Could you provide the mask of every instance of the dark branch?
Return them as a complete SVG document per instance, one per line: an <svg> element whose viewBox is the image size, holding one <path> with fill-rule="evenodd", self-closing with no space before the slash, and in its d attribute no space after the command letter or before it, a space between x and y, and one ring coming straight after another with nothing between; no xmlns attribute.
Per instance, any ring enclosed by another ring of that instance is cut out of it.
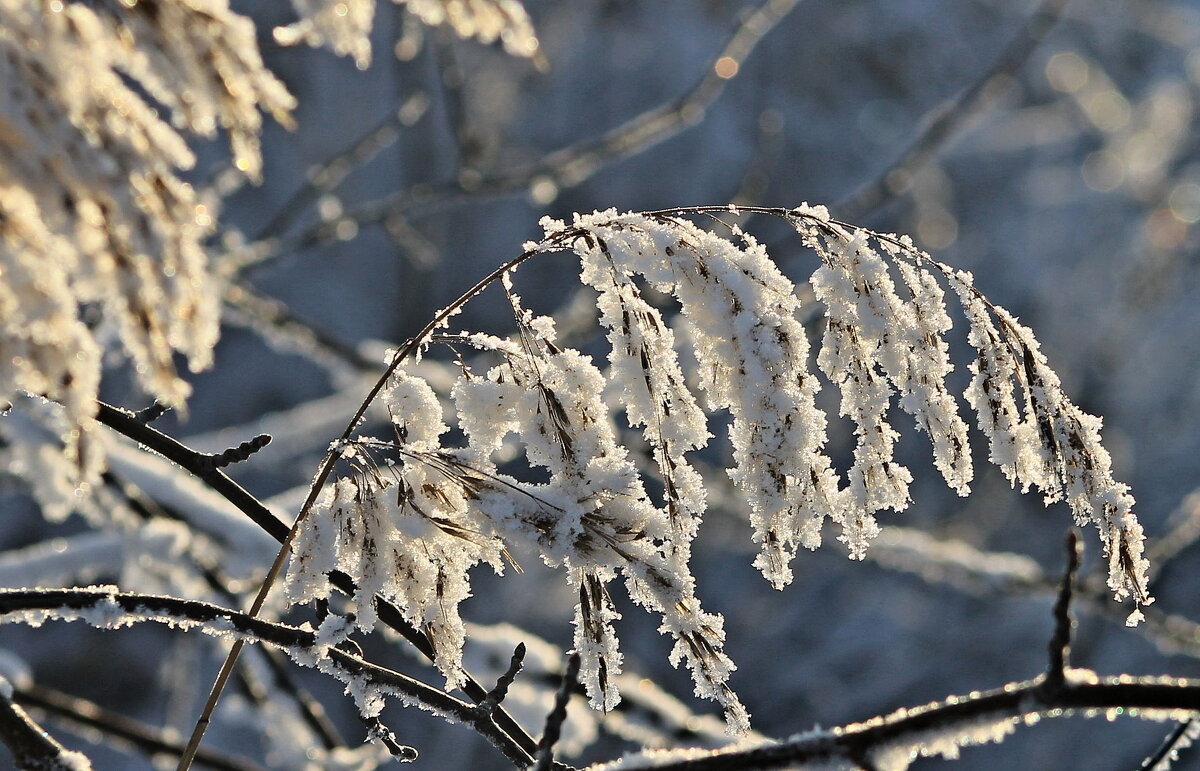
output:
<svg viewBox="0 0 1200 771"><path fill-rule="evenodd" d="M502 703L507 694L509 688L522 668L526 651L526 647L523 642L517 645L511 658L509 667L503 675L497 680L497 684L477 706L490 715L494 709Z"/></svg>
<svg viewBox="0 0 1200 771"><path fill-rule="evenodd" d="M133 415L121 409L99 401L96 419L102 424L164 456L201 480L228 500L262 529L277 540L282 540L288 532L288 526L280 520L258 500L219 469L206 460L210 456L192 449L152 427L141 422Z"/></svg>
<svg viewBox="0 0 1200 771"><path fill-rule="evenodd" d="M1070 664L1070 645L1074 622L1070 607L1074 582L1079 565L1080 549L1078 537L1075 531L1071 529L1066 536L1067 566L1053 610L1055 622L1055 630L1049 644L1049 664L1046 674L1046 689L1061 688L1065 684L1066 671Z"/></svg>
<svg viewBox="0 0 1200 771"><path fill-rule="evenodd" d="M271 442L271 436L267 434L260 434L249 440L245 441L234 447L227 449L221 453L204 455L202 462L216 469L248 460L252 455L265 447Z"/></svg>
<svg viewBox="0 0 1200 771"><path fill-rule="evenodd" d="M1139 767L1139 771L1155 771L1160 768L1160 764L1167 764L1162 768L1169 768L1171 763L1179 759L1179 754L1182 749L1192 746L1195 740L1200 737L1200 724L1194 719L1179 722L1163 741L1159 748L1151 756L1147 757Z"/></svg>
<svg viewBox="0 0 1200 771"><path fill-rule="evenodd" d="M553 759L553 748L561 736L562 727L566 720L568 703L576 685L581 664L580 653L572 651L569 657L560 687L557 693L554 706L547 718L543 735L538 745L538 753L535 771L550 771Z"/></svg>
<svg viewBox="0 0 1200 771"><path fill-rule="evenodd" d="M402 762L410 762L416 760L418 753L415 748L400 743L391 729L384 725L378 716L364 718L367 725L369 734L373 739L382 743L393 757Z"/></svg>
<svg viewBox="0 0 1200 771"><path fill-rule="evenodd" d="M912 743L915 750L930 731L949 737L956 731L964 731L962 744L981 743L982 739L965 737L984 723L1017 726L1026 718L1064 717L1068 714L1123 708L1131 716L1134 710L1200 712L1200 681L1169 678L1118 676L1087 682L1070 682L1055 695L1047 694L1043 678L1007 685L997 690L960 696L791 741L750 749L713 751L709 755L679 760L675 763L655 763L655 771L764 771L838 758L853 759L886 747Z"/></svg>

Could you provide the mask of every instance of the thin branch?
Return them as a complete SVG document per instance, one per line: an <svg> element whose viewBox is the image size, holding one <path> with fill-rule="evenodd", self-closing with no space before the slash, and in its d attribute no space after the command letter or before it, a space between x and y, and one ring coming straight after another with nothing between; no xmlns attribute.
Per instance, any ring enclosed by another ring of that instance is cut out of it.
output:
<svg viewBox="0 0 1200 771"><path fill-rule="evenodd" d="M131 745L149 756L160 754L178 755L182 750L182 744L167 738L161 730L128 717L111 711L93 702L39 685L31 685L24 687L14 687L14 699L24 706L41 711L59 721L100 732L106 737ZM262 767L245 759L210 750L202 750L196 755L196 763L216 771L262 771Z"/></svg>
<svg viewBox="0 0 1200 771"><path fill-rule="evenodd" d="M842 218L850 220L861 219L891 197L906 190L913 175L940 152L943 146L994 98L995 86L1002 79L1015 75L1052 28L1058 23L1068 0L1043 0L989 69L973 84L948 101L942 103L928 114L924 128L899 157L873 179L831 208Z"/></svg>
<svg viewBox="0 0 1200 771"><path fill-rule="evenodd" d="M393 731L384 724L378 716L364 717L370 737L384 745L392 756L401 762L410 762L416 760L418 754L415 748L403 744L398 741Z"/></svg>
<svg viewBox="0 0 1200 771"><path fill-rule="evenodd" d="M1055 622L1055 630L1049 644L1049 663L1046 673L1046 689L1063 688L1070 663L1070 645L1074 622L1071 612L1071 605L1073 586L1079 565L1080 551L1079 539L1075 531L1071 529L1066 536L1067 566L1053 610Z"/></svg>
<svg viewBox="0 0 1200 771"><path fill-rule="evenodd" d="M402 122L402 108L392 108L387 115L342 151L308 169L305 181L278 209L277 213L260 229L254 240L258 241L286 231L306 209L318 200L320 196L334 190L351 172L365 164L378 153L396 141L399 136L399 127Z"/></svg>
<svg viewBox="0 0 1200 771"><path fill-rule="evenodd" d="M203 462L215 469L223 468L230 465L248 460L252 455L270 444L272 437L268 434L259 434L251 439L218 453L205 455Z"/></svg>
<svg viewBox="0 0 1200 771"><path fill-rule="evenodd" d="M364 356L361 352L294 314L286 304L279 300L266 296L243 281L226 287L223 299L226 317L258 334L270 345L286 350L298 352L330 368L348 366L358 371L376 371L379 362Z"/></svg>
<svg viewBox="0 0 1200 771"><path fill-rule="evenodd" d="M279 540L286 536L288 527L258 500L219 469L212 467L204 461L208 454L195 451L154 428L141 422L133 415L121 409L99 401L96 418L102 424L164 456L198 478L225 498L273 538Z"/></svg>
<svg viewBox="0 0 1200 771"><path fill-rule="evenodd" d="M275 686L286 693L294 700L303 720L316 734L327 749L346 746L336 728L328 718L321 703L295 682L283 665L278 652L264 648L262 658L271 672ZM103 475L107 484L119 490L126 498L131 509L144 520L150 521L156 518L162 518L177 522L187 522L177 512L150 497L131 483L118 480L110 470ZM238 602L238 597L229 587L229 581L211 557L189 550L188 554L210 589L230 604ZM241 682L251 699L260 704L271 695L261 686L255 686L243 670ZM181 744L175 754L183 750Z"/></svg>
<svg viewBox="0 0 1200 771"><path fill-rule="evenodd" d="M1121 708L1126 715L1157 719L1165 713L1200 713L1200 680L1124 676L1071 680L1054 695L1046 691L1044 678L1009 684L994 690L957 696L930 705L900 710L889 715L781 743L746 749L715 750L707 754L669 761L665 758L648 766L658 771L765 771L841 758L847 759L895 747L920 744L932 732L948 738L958 732L973 734L983 724L995 724L1001 732L1035 718L1062 717L1078 713L1090 715Z"/></svg>
<svg viewBox="0 0 1200 771"><path fill-rule="evenodd" d="M477 706L489 714L502 703L507 694L508 690L521 670L526 652L526 647L524 643L519 643L514 650L508 668L497 681L496 685Z"/></svg>

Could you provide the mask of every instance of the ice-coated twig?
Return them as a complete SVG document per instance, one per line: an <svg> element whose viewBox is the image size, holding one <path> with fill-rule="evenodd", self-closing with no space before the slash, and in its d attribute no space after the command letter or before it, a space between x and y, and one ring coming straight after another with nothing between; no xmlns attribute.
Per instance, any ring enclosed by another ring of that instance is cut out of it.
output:
<svg viewBox="0 0 1200 771"><path fill-rule="evenodd" d="M99 401L96 416L99 422L160 454L179 465L200 479L227 499L262 529L274 538L279 539L286 535L287 527L283 522L252 495L217 468L206 462L207 454L195 451L154 428L139 421L131 413Z"/></svg>
<svg viewBox="0 0 1200 771"><path fill-rule="evenodd" d="M313 204L323 195L334 191L350 173L368 162L378 153L394 143L399 136L399 128L403 120L403 109L390 109L384 118L364 132L345 149L310 167L301 186L277 209L275 214L255 233L254 240L259 241L281 235ZM234 258L226 257L226 263L232 263L240 271L258 263L234 262Z"/></svg>
<svg viewBox="0 0 1200 771"><path fill-rule="evenodd" d="M539 741L537 759L533 771L549 771L552 766L554 745L558 742L567 714L567 707L576 685L581 663L581 656L576 652L572 652L568 657L566 669L563 674L561 684L555 698L555 703L547 718L542 737Z"/></svg>

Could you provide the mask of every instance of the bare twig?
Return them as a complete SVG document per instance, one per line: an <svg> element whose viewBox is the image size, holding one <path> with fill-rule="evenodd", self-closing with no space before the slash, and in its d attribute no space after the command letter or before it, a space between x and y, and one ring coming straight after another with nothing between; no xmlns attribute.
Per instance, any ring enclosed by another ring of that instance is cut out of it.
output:
<svg viewBox="0 0 1200 771"><path fill-rule="evenodd" d="M393 731L383 724L378 715L364 718L370 736L385 746L393 757L402 762L411 762L417 758L418 754L415 748L403 744L398 741Z"/></svg>
<svg viewBox="0 0 1200 771"><path fill-rule="evenodd" d="M381 222L396 214L418 209L425 211L489 197L502 197L525 193L535 184L557 191L579 185L609 164L634 156L700 123L706 111L721 95L759 44L802 0L764 0L755 10L747 14L716 55L709 60L697 84L683 95L644 112L598 137L571 145L545 155L533 163L509 170L432 185L421 185L357 207L342 217L361 225ZM319 225L291 238L282 238L269 250L260 255L260 260L291 253L324 240L337 226L337 221Z"/></svg>
<svg viewBox="0 0 1200 771"><path fill-rule="evenodd" d="M1072 529L1066 536L1067 565L1053 611L1055 622L1055 630L1049 644L1049 663L1046 673L1045 687L1052 690L1064 687L1067 669L1070 665L1070 644L1074 622L1071 612L1072 590L1079 564L1080 546L1077 534Z"/></svg>
<svg viewBox="0 0 1200 771"><path fill-rule="evenodd" d="M553 760L553 748L561 736L562 727L566 720L568 703L576 685L581 664L581 655L573 650L569 656L559 689L556 695L554 706L547 718L542 737L538 745L538 753L535 771L549 771Z"/></svg>
<svg viewBox="0 0 1200 771"><path fill-rule="evenodd" d="M328 367L348 366L359 371L377 371L378 362L363 356L358 350L297 316L282 301L264 296L244 281L227 286L224 296L225 315L233 321L254 331L269 344L287 350L300 352L309 358Z"/></svg>
<svg viewBox="0 0 1200 771"><path fill-rule="evenodd" d="M497 681L496 685L477 706L490 716L493 710L502 703L507 694L509 688L522 668L526 650L524 643L519 643L514 650L508 668Z"/></svg>
<svg viewBox="0 0 1200 771"><path fill-rule="evenodd" d="M279 208L276 214L258 231L255 240L260 240L285 232L303 212L324 194L333 190L354 170L367 162L378 153L396 141L402 121L402 109L393 109L376 124L370 128L344 150L309 169L304 184L293 193Z"/></svg>
<svg viewBox="0 0 1200 771"><path fill-rule="evenodd" d="M252 455L268 445L272 439L269 434L260 434L220 453L210 454L205 454L201 462L215 469L223 468L230 465L248 460Z"/></svg>

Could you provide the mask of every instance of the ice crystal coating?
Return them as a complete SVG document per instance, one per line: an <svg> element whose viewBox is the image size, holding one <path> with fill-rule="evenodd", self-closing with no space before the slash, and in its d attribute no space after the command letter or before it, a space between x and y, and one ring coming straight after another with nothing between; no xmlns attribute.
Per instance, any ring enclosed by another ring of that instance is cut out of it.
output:
<svg viewBox="0 0 1200 771"><path fill-rule="evenodd" d="M609 211L575 219L574 226L588 233L572 244L583 264L583 281L603 290L603 280L633 285L630 278L640 275L657 290L674 295L679 302L698 364L699 381L710 409L728 409L733 418L730 434L735 459L730 475L750 504L756 539L763 550L756 563L778 588L791 581L789 563L800 544L812 548L819 544L822 521L828 516L844 523L844 504L831 463L824 453L826 418L813 401L819 383L807 370L809 351L807 336L796 316L799 306L792 283L771 263L763 247L747 234L736 232L739 244L719 237L683 220ZM692 507L702 505L704 491L687 487L701 482L684 460L676 461L671 456L706 444L707 430L693 398L676 372L676 361L662 343L647 351L641 327L654 328L655 316L638 326L638 341L612 320L613 311L605 308L605 293L600 304L613 342L615 363L609 374L629 394L650 391L663 417L675 403L684 408L671 421L687 432L673 442L662 440L667 471L685 470L667 485L676 488L680 511L693 515ZM631 350L636 342L655 358L639 356L637 364L658 372L651 377L621 363L622 349ZM647 419L645 407L636 404L630 419L638 423Z"/></svg>

